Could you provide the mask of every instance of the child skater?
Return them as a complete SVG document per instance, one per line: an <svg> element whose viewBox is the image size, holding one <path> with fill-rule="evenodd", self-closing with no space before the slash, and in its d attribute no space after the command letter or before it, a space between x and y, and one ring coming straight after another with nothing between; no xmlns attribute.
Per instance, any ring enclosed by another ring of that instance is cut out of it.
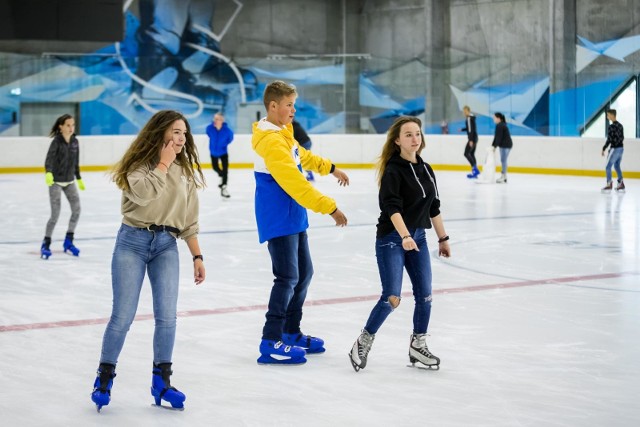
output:
<svg viewBox="0 0 640 427"><path fill-rule="evenodd" d="M316 171L322 175L333 174L343 186L349 183L348 176L327 159L315 155L301 147L293 135L292 121L296 112L295 105L297 94L295 87L281 81L274 81L266 87L263 100L268 116L253 124L252 146L256 154L254 175L256 180L255 211L260 243L267 242L275 278L273 283L260 345L258 364L302 364L306 362L305 354L325 352L323 339L302 334L300 327L303 305L313 272L306 230L308 226L307 209L324 214L330 214L337 226L347 226L347 218L337 207L335 201L319 192L306 179L302 169Z"/></svg>
<svg viewBox="0 0 640 427"><path fill-rule="evenodd" d="M173 346L175 341L179 272L179 257L176 241L178 237L185 241L193 257L195 284L201 284L205 278L205 270L197 236L199 229L199 204L196 189L205 183L189 124L183 115L175 111L159 111L150 119L114 168L112 175L116 184L122 191L121 209L123 218L114 249L111 268L112 274L113 305L111 317L104 334L100 362L91 398L99 410L109 404L116 364L130 326L134 319L141 289L146 272L149 278L153 299L155 326L153 341L153 363L151 392L158 407L164 399L175 409L182 409L185 395L170 384Z"/></svg>
<svg viewBox="0 0 640 427"><path fill-rule="evenodd" d="M52 253L50 247L52 234L60 214L61 204L61 195L63 191L69 203L72 211L63 245L64 253L68 251L75 256L79 256L80 250L73 245L74 234L80 214L81 209L79 196L74 181L74 177L80 190L86 190L80 175L79 162L79 144L75 134L75 121L72 115L64 114L55 121L49 136L53 138L48 151L45 162L45 181L49 189L51 215L46 225L45 237L41 246L41 258L48 259Z"/></svg>
<svg viewBox="0 0 640 427"><path fill-rule="evenodd" d="M379 189L380 216L378 220L375 246L377 262L382 285L382 296L374 307L362 332L355 342L349 354L352 365L356 372L367 366L367 358L376 334L387 317L401 303L403 268L407 270L412 284L415 303L413 322L413 332L410 337L409 358L411 363L418 362L428 367L437 367L441 360L429 351L426 341L427 331L430 318L432 295L432 277L430 260L425 231L433 226L438 237L439 256L450 257L449 238L446 233L440 211L440 198L433 170L419 155L426 145L421 129L421 121L414 117L399 117L389 129L377 166Z"/></svg>

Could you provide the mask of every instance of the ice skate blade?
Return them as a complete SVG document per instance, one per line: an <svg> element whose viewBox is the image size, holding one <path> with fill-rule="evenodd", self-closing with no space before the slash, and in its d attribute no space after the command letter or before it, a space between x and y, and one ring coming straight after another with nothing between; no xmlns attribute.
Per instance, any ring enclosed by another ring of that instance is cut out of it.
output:
<svg viewBox="0 0 640 427"><path fill-rule="evenodd" d="M440 369L439 364L433 365L424 365L419 362L408 364L407 367L429 371L437 371Z"/></svg>
<svg viewBox="0 0 640 427"><path fill-rule="evenodd" d="M350 353L349 355L348 353L349 361L350 361L352 366L355 371L355 372L359 372L360 369L362 369L360 365L356 364L351 357Z"/></svg>
<svg viewBox="0 0 640 427"><path fill-rule="evenodd" d="M182 407L175 407L159 404L152 403L151 406L154 407L160 408L172 411L184 411L184 406Z"/></svg>
<svg viewBox="0 0 640 427"><path fill-rule="evenodd" d="M308 361L304 357L297 359L276 359L269 355L262 355L257 359L257 363L260 365L301 365L306 363Z"/></svg>

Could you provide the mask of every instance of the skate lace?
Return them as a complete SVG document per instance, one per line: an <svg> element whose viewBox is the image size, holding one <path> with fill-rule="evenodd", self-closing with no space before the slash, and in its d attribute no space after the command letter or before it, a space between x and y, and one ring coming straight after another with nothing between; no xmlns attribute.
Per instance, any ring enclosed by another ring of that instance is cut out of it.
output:
<svg viewBox="0 0 640 427"><path fill-rule="evenodd" d="M358 352L360 357L362 358L367 356L372 346L375 336L370 334L366 332L363 332L360 337L359 341L361 345Z"/></svg>
<svg viewBox="0 0 640 427"><path fill-rule="evenodd" d="M415 350L428 357L432 357L433 356L430 352L426 343L426 338L427 334L422 334L420 335L415 335L414 338L414 343L412 346Z"/></svg>

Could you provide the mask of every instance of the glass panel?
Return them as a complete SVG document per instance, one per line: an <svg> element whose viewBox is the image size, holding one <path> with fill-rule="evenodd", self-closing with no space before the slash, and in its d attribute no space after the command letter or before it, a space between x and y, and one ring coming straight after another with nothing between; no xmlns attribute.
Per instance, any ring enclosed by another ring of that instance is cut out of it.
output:
<svg viewBox="0 0 640 427"><path fill-rule="evenodd" d="M637 94L637 80L635 80L630 84L620 93L616 97L612 103L610 108L615 109L617 113L617 121L623 125L624 129L625 138L634 138L636 134ZM591 123L586 129L582 136L585 137L594 137L601 138L606 137L606 124L605 111L601 111L596 120Z"/></svg>

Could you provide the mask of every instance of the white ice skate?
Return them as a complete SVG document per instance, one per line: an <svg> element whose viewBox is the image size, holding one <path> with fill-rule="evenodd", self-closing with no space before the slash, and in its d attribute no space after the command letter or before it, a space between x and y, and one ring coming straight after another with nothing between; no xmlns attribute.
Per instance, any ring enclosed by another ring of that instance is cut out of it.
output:
<svg viewBox="0 0 640 427"><path fill-rule="evenodd" d="M440 359L431 353L428 348L426 342L426 338L427 334L412 334L410 338L409 357L411 363L410 367L415 367L425 369L432 369L437 370L439 369ZM416 366L416 362L420 363L421 365Z"/></svg>
<svg viewBox="0 0 640 427"><path fill-rule="evenodd" d="M361 334L355 342L349 354L349 358L352 365L355 371L357 372L361 369L365 369L367 362L367 357L372 345L376 335L369 334L366 330L363 330Z"/></svg>

